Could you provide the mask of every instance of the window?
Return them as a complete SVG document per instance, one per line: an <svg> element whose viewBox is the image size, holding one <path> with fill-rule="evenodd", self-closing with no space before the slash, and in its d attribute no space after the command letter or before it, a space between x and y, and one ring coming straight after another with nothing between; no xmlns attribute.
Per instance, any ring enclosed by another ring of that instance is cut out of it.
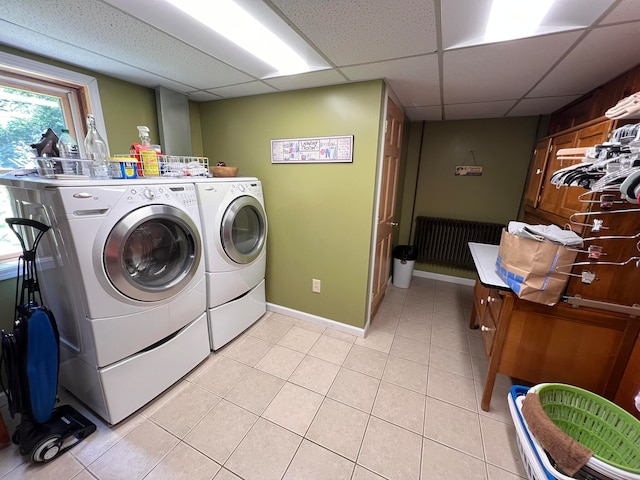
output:
<svg viewBox="0 0 640 480"><path fill-rule="evenodd" d="M85 135L85 117L88 112L93 114L100 129L104 131L102 113L97 85L95 78L68 70L0 52L0 174L20 168L33 168L35 155L30 145L38 142L45 131L50 128L59 136L63 127L78 141L82 153L82 140ZM7 190L4 186L0 186L0 262L5 263L16 258L21 252L21 247L16 236L3 219L13 215ZM0 279L7 277L0 274Z"/></svg>

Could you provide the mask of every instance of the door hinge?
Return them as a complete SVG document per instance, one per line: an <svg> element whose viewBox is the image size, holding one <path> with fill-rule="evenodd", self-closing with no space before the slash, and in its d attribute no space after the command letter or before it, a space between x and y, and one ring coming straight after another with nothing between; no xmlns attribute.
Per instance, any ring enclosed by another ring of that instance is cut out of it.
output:
<svg viewBox="0 0 640 480"><path fill-rule="evenodd" d="M384 134L386 134L387 133L388 121L389 120L385 120L384 129Z"/></svg>

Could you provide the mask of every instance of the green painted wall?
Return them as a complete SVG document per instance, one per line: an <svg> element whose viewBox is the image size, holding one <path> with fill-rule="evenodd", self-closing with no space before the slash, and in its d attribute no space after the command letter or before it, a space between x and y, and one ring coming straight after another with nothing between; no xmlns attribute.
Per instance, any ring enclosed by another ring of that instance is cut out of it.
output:
<svg viewBox="0 0 640 480"><path fill-rule="evenodd" d="M213 164L220 161L239 168L239 176L256 176L262 181L269 225L266 285L268 302L360 327L365 324L378 149L384 89L382 80L210 102L200 104L203 151ZM270 158L270 140L276 139L325 136L354 135L354 163L300 164L272 164ZM322 293L311 293L312 278L322 280Z"/></svg>
<svg viewBox="0 0 640 480"><path fill-rule="evenodd" d="M538 117L519 117L506 119L492 119L414 123L410 127L400 229L400 243L411 243L415 233L413 220L418 216L429 216L502 223L517 219L523 190L537 133ZM458 269L416 263L416 269L449 275L472 278L474 274ZM478 177L454 176L455 165L473 165L472 149L478 165L484 165L483 175Z"/></svg>

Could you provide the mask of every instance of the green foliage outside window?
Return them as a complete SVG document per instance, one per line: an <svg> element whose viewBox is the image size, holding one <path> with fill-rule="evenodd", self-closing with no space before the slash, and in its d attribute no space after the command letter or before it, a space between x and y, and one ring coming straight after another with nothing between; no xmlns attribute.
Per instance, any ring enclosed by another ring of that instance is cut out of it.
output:
<svg viewBox="0 0 640 480"><path fill-rule="evenodd" d="M30 145L38 142L45 131L50 128L59 136L65 125L62 106L59 98L52 96L4 86L0 86L0 169L6 169L10 170L33 167L35 154ZM21 250L19 242L14 232L9 228L4 219L13 216L6 188L0 186L0 258L4 255L10 255Z"/></svg>
<svg viewBox="0 0 640 480"><path fill-rule="evenodd" d="M0 86L0 168L7 169L23 168L33 164L34 153L30 145L38 142L45 131L50 127L58 136L65 127L63 112L60 100L56 97L13 88Z"/></svg>

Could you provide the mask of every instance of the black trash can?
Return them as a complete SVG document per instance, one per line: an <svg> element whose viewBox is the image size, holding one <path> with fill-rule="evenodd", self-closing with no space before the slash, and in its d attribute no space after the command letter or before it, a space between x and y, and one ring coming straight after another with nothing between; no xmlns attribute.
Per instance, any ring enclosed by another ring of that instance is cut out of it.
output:
<svg viewBox="0 0 640 480"><path fill-rule="evenodd" d="M394 259L393 266L393 286L400 288L409 288L417 255L417 251L414 246L406 245L399 245L393 248L393 255Z"/></svg>

